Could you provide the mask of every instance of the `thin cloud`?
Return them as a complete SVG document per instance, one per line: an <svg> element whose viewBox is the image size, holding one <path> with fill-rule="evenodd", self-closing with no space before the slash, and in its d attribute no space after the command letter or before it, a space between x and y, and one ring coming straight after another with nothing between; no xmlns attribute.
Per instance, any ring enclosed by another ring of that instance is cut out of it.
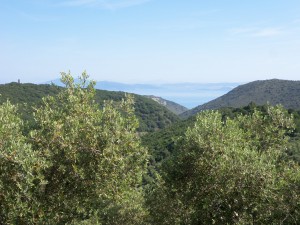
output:
<svg viewBox="0 0 300 225"><path fill-rule="evenodd" d="M203 17L201 16L206 16L213 15L222 11L219 9L207 9L209 10L204 10L193 12L190 13L191 16L199 17L199 16Z"/></svg>
<svg viewBox="0 0 300 225"><path fill-rule="evenodd" d="M159 30L175 31L179 31L192 30L204 28L208 26L205 22L191 21L181 21L174 23L170 23L160 24L155 27Z"/></svg>
<svg viewBox="0 0 300 225"><path fill-rule="evenodd" d="M230 33L234 35L247 34L254 32L256 29L254 28L234 28L236 29L232 29L231 28Z"/></svg>
<svg viewBox="0 0 300 225"><path fill-rule="evenodd" d="M114 10L130 7L143 4L148 2L152 0L68 0L66 1L61 2L57 5L63 6L76 7L83 6L94 7L98 7L103 9Z"/></svg>
<svg viewBox="0 0 300 225"><path fill-rule="evenodd" d="M266 28L259 30L252 34L255 37L272 37L280 35L284 33L280 28Z"/></svg>
<svg viewBox="0 0 300 225"><path fill-rule="evenodd" d="M271 27L267 28L242 28L232 29L231 32L234 35L242 35L250 37L273 37L278 36L282 34L284 34L284 32L282 28L274 28Z"/></svg>

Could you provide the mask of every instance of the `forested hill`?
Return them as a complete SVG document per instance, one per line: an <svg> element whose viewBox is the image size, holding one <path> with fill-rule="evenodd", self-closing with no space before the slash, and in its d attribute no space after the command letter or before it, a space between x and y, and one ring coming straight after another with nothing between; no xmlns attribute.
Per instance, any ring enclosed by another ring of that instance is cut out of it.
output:
<svg viewBox="0 0 300 225"><path fill-rule="evenodd" d="M300 109L300 81L293 81L273 79L272 80L254 81L237 87L232 90L226 94L209 102L194 108L181 114L182 118L186 118L199 112L199 111L211 109L217 109L225 107L232 107L236 108L245 106L252 102L258 105L263 105L269 102L271 105L282 104L285 108L292 109Z"/></svg>
<svg viewBox="0 0 300 225"><path fill-rule="evenodd" d="M49 95L55 95L59 93L62 89L62 87L51 85L39 85L27 83L25 84L21 84L13 82L8 84L0 85L0 104L4 102L9 99L11 103L16 104L20 104L20 109L21 113L26 120L30 120L31 116L28 110L31 110L33 106L41 104L42 97ZM140 123L139 131L153 131L159 129L164 128L173 123L179 120L178 116L173 113L160 104L146 97L134 94L135 104L135 111ZM114 100L118 101L125 97L125 92L116 92L112 91L96 90L96 94L95 99L97 103L102 104L104 100ZM23 105L24 102L27 105Z"/></svg>

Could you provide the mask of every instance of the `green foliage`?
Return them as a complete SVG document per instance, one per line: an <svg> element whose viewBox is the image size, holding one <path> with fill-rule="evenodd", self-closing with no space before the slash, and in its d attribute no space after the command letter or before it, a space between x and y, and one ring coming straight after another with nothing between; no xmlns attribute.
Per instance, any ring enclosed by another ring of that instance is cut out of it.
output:
<svg viewBox="0 0 300 225"><path fill-rule="evenodd" d="M94 82L87 82L87 74L83 73L80 84L75 84L70 74L62 74L62 79L67 88L60 91L58 95L44 98L41 107L37 107L33 116L35 123L35 129L30 132L27 138L22 136L22 121L14 115L15 110L14 106L2 106L1 110L11 110L9 111L0 111L1 115L1 184L1 213L4 223L31 224L89 224L93 223L104 224L143 224L147 214L144 208L142 186L142 177L145 171L147 162L147 151L141 146L136 131L139 123L134 114L133 98L130 96L118 103L110 101L104 103L101 109L94 101L95 92L93 88ZM12 206L17 200L20 204Z"/></svg>
<svg viewBox="0 0 300 225"><path fill-rule="evenodd" d="M300 140L297 136L297 138L293 138L286 152L286 158L293 160L296 162L300 165Z"/></svg>
<svg viewBox="0 0 300 225"><path fill-rule="evenodd" d="M34 223L35 219L32 215L34 211L38 210L39 205L36 200L38 193L37 193L39 186L45 182L39 171L45 167L44 159L39 158L38 152L34 152L29 144L26 143L26 139L22 134L22 128L23 124L16 114L16 107L7 102L0 106L0 224L27 224Z"/></svg>
<svg viewBox="0 0 300 225"><path fill-rule="evenodd" d="M159 130L155 132L150 132L146 134L141 137L142 143L144 146L148 148L151 153L151 165L155 165L155 166L159 165L162 161L172 155L175 150L175 149L177 142L180 138L186 131L188 127L193 125L195 123L196 117L192 117L187 120L185 120L179 121L164 129Z"/></svg>
<svg viewBox="0 0 300 225"><path fill-rule="evenodd" d="M224 119L220 112L206 112L200 113L194 126L187 131L183 141L176 152L163 166L162 176L154 187L148 189L148 199L149 209L153 220L159 224L299 224L300 218L300 192L300 168L292 162L280 160L288 144L288 138L286 134L291 132L293 128L293 119L280 107L268 107L266 115L256 110L250 115L240 115L233 119L228 118Z"/></svg>
<svg viewBox="0 0 300 225"><path fill-rule="evenodd" d="M185 120L182 120L172 124L172 125L165 128L157 131L148 133L142 136L142 144L148 148L151 156L151 167L154 167L156 169L160 166L161 162L171 156L175 150L176 144L185 133L188 127L193 125L196 120L196 116L192 116ZM288 113L294 116L295 128L292 133L287 134L291 137L289 146L286 151L287 155L286 157L292 159L298 163L300 163L300 140L299 136L300 128L300 111L289 109ZM244 107L240 108L222 108L218 110L222 115L222 120L229 118L233 119L240 115L249 115L253 114L255 110L260 111L263 115L267 115L267 111L268 105L258 106L254 103L250 103L250 104Z"/></svg>

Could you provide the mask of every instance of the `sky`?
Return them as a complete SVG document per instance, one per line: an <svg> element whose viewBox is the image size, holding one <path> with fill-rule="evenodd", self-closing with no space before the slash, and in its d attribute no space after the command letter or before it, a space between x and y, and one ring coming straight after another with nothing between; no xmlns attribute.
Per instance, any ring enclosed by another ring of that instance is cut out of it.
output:
<svg viewBox="0 0 300 225"><path fill-rule="evenodd" d="M85 69L92 79L130 83L174 83L181 82L204 83L227 82L245 82L275 78L293 80L300 80L300 0L217 0L212 1L202 0L0 0L0 84L15 81L39 83L59 78L61 72L70 72L74 77L78 77Z"/></svg>

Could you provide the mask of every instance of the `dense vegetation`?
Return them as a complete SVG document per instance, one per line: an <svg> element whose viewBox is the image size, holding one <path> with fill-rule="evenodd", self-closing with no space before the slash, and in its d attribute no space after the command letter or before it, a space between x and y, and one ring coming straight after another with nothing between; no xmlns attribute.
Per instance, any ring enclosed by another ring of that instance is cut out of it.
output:
<svg viewBox="0 0 300 225"><path fill-rule="evenodd" d="M160 130L156 132L151 132L141 137L143 145L147 147L151 153L151 159L150 161L152 166L156 167L160 165L162 161L169 157L174 152L176 145L181 139L184 135L188 127L190 127L194 124L196 120L196 116L192 116L187 119L179 121L164 129ZM300 166L300 110L289 109L288 113L294 116L295 128L291 134L289 134L290 138L288 149L286 151L287 155L285 156L296 161ZM238 108L232 108L230 107L218 109L218 110L222 115L223 120L228 117L232 119L240 115L250 115L256 110L257 110L263 113L267 112L268 105L259 106L254 103L250 103L250 104L244 107Z"/></svg>
<svg viewBox="0 0 300 225"><path fill-rule="evenodd" d="M266 106L259 108L252 104L245 108L203 112L194 117L159 132L143 136L143 144L148 146L149 152L141 143L138 130L138 121L134 107L134 99L130 94L119 101L106 101L100 106L96 103L97 93L93 86L94 82L87 82L87 75L83 73L80 84L74 84L73 78L68 74L63 74L62 79L67 88L57 90L57 94L46 97L31 111L27 112L32 120L32 127L25 126L25 117L21 117L16 106L7 101L0 105L0 224L169 224L300 224L300 168L290 153L290 139L297 140L293 115L298 119L299 112L289 112L280 106ZM292 148L297 149L296 143Z"/></svg>
<svg viewBox="0 0 300 225"><path fill-rule="evenodd" d="M288 143L288 134L293 131L293 120L281 107L268 107L266 115L256 110L250 115L241 115L234 118L223 120L221 112L207 111L198 115L195 125L188 129L176 151L162 166L161 175L153 189L149 191L147 198L151 217L154 222L161 224L299 224L300 220L300 169L294 162L283 160L284 150Z"/></svg>
<svg viewBox="0 0 300 225"><path fill-rule="evenodd" d="M282 104L286 109L293 109L300 110L300 81L293 81L273 79L273 80L256 81L241 85L235 88L226 94L207 103L203 104L183 113L181 116L184 118L194 115L203 110L220 109L218 108L231 107L238 108L246 106L251 102L254 102L258 105L263 105L268 103L272 105Z"/></svg>
<svg viewBox="0 0 300 225"><path fill-rule="evenodd" d="M57 86L51 85L20 84L20 83L8 83L10 84L0 85L0 103L4 103L7 99L13 104L20 104L19 110L21 113L23 118L27 121L33 122L32 113L32 106L40 106L42 103L42 97L45 97L49 95L53 96L57 94L63 90L63 88ZM135 100L135 113L139 121L138 131L143 132L147 132L156 130L164 128L175 122L179 120L178 116L174 114L158 103L146 97L138 95L133 95ZM125 92L117 92L100 90L96 90L95 97L95 101L101 106L103 106L104 101L110 100L121 101L125 96Z"/></svg>

